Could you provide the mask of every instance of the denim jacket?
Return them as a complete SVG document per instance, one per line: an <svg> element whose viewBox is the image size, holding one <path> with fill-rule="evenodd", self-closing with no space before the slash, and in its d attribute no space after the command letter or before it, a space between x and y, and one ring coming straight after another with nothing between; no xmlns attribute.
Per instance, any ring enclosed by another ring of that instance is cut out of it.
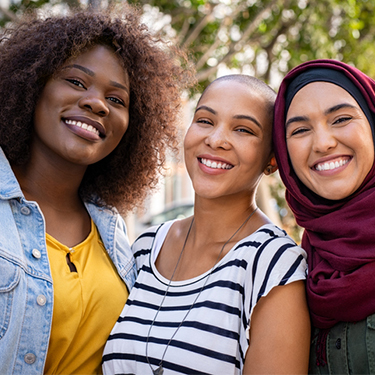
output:
<svg viewBox="0 0 375 375"><path fill-rule="evenodd" d="M44 366L49 343L53 309L53 285L45 241L45 225L44 218L36 202L27 201L24 196L9 164L3 152L0 147L0 374L5 375L15 374L20 375L43 374ZM105 247L119 274L130 290L135 281L136 273L135 265L126 234L126 229L124 221L116 211L107 208L99 207L92 203L86 203L86 208L98 229Z"/></svg>

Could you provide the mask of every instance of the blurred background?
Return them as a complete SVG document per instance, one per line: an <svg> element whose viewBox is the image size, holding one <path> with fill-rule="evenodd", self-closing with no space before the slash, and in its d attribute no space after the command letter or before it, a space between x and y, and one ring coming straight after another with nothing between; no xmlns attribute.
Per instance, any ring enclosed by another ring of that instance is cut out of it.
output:
<svg viewBox="0 0 375 375"><path fill-rule="evenodd" d="M150 29L165 39L186 49L197 69L198 90L184 94L184 109L181 121L181 141L192 117L192 112L199 94L214 78L231 73L250 74L263 80L276 90L283 76L293 67L305 61L320 58L337 59L355 66L375 79L375 0L211 0L136 0L128 2L139 6L143 13L143 19ZM149 196L143 207L139 207L125 218L131 242L147 226L178 217L185 217L192 214L194 197L191 185L184 166L182 155L171 155L158 186ZM47 12L60 13L68 12L70 8L103 8L122 0L0 0L0 28L17 21L19 15L26 11L36 11L43 17ZM285 202L283 186L277 174L263 178L257 196L258 205L277 224L283 228L299 243L301 232Z"/></svg>

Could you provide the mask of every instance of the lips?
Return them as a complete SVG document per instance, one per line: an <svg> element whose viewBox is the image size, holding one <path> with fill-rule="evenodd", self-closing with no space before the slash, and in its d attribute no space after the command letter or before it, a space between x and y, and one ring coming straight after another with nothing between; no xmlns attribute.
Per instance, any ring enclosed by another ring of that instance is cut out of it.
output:
<svg viewBox="0 0 375 375"><path fill-rule="evenodd" d="M342 158L338 158L334 160L327 161L315 164L313 168L314 169L318 171L328 171L336 169L341 167L348 163L351 159L350 157L346 157Z"/></svg>
<svg viewBox="0 0 375 375"><path fill-rule="evenodd" d="M83 129L100 137L103 138L105 137L105 129L99 122L95 121L92 120L85 117L70 117L68 118L63 118L64 123L69 126L72 127L77 127Z"/></svg>
<svg viewBox="0 0 375 375"><path fill-rule="evenodd" d="M233 165L229 163L223 162L225 161L212 160L205 158L198 158L199 162L210 168L215 169L229 169L233 168Z"/></svg>

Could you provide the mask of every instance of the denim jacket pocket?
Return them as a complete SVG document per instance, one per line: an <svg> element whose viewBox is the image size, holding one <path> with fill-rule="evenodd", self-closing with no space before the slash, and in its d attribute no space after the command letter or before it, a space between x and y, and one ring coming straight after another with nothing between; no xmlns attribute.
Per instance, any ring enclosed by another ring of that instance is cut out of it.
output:
<svg viewBox="0 0 375 375"><path fill-rule="evenodd" d="M21 272L20 267L9 261L5 259L0 257L0 320L0 340L2 339L6 332L8 328L10 320L12 308L14 291L20 280Z"/></svg>

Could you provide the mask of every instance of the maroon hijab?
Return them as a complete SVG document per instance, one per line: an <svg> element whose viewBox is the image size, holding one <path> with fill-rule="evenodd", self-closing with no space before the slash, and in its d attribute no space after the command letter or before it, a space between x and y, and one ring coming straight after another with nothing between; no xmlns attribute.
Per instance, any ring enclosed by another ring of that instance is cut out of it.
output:
<svg viewBox="0 0 375 375"><path fill-rule="evenodd" d="M317 60L304 63L290 71L284 79L280 87L276 102L273 136L276 156L281 177L286 187L286 199L296 218L297 223L305 229L301 245L308 253L307 295L313 326L324 329L329 328L340 321L354 322L364 319L375 312L375 169L374 165L359 189L349 197L338 201L324 199L311 191L298 179L289 161L285 137L286 99L290 103L290 94L287 89L301 73L317 68L324 68L340 72L354 84L367 108L364 111L374 134L375 114L375 82L356 68L335 60Z"/></svg>

